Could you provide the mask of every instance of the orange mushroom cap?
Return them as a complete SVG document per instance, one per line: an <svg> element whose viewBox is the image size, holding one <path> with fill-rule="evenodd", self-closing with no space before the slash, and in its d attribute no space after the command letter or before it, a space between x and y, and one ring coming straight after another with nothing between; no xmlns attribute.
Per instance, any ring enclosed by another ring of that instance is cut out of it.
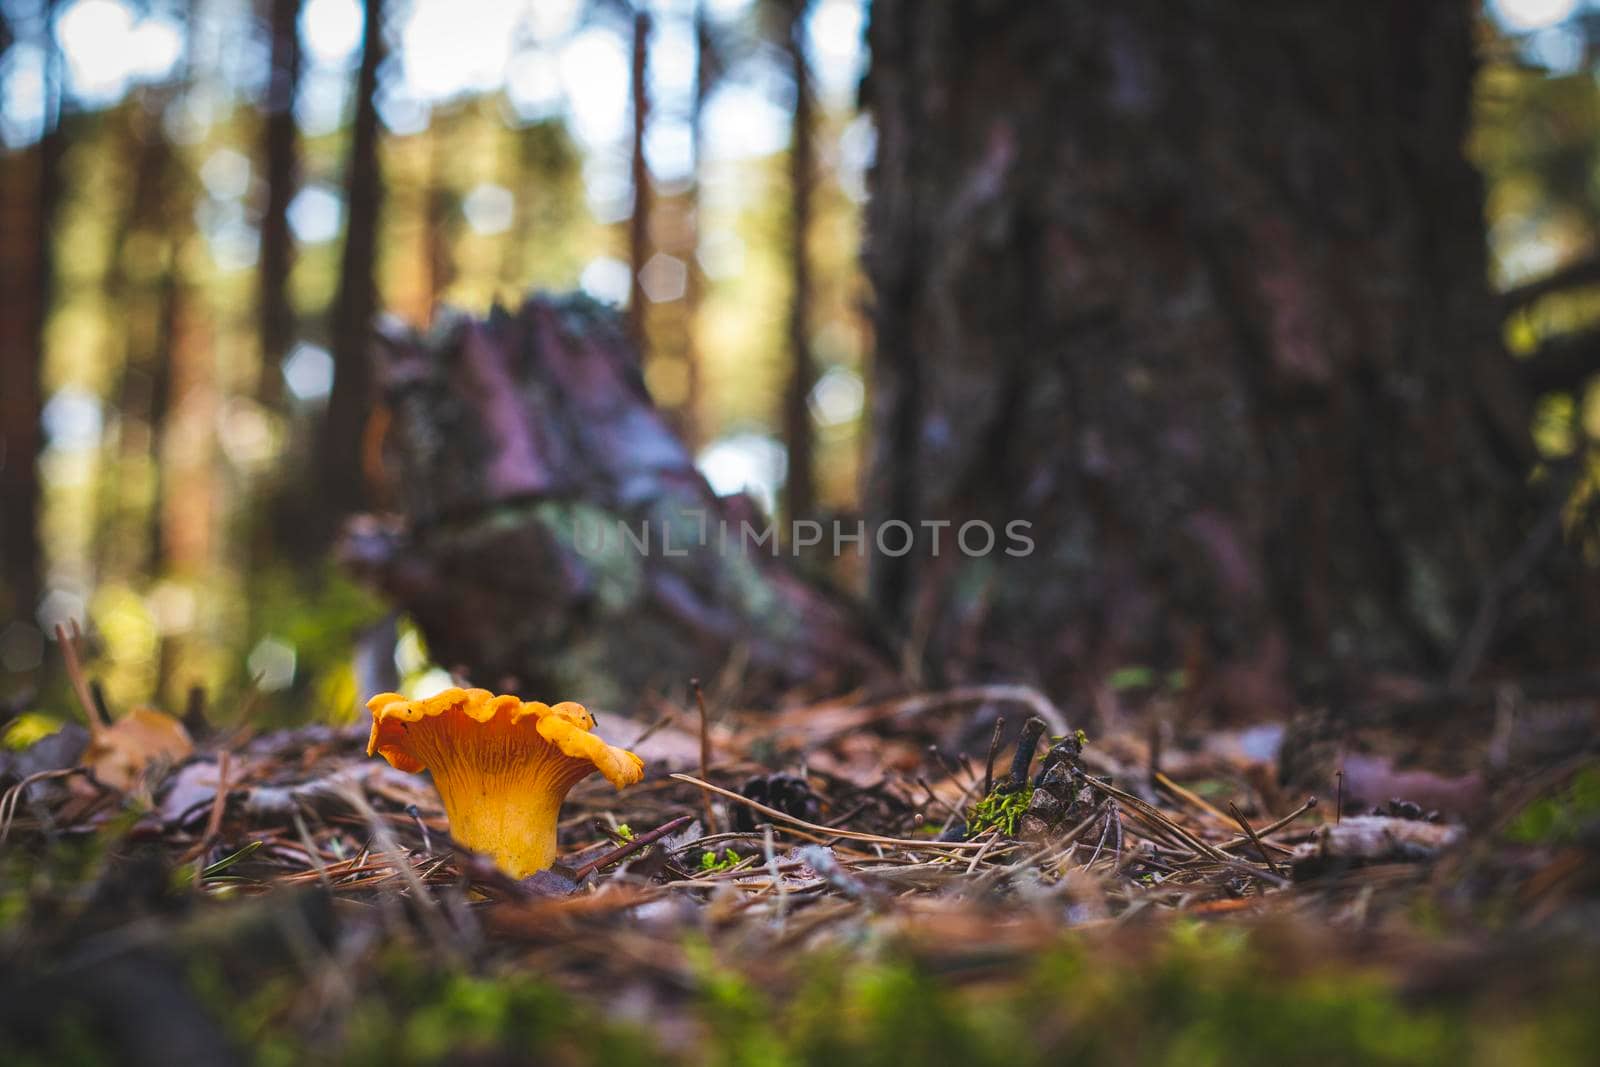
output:
<svg viewBox="0 0 1600 1067"><path fill-rule="evenodd" d="M457 842L493 857L500 867L516 878L550 867L555 858L557 822L561 803L574 784L598 770L619 790L643 779L643 761L633 753L608 744L593 734L594 719L582 705L568 701L553 706L477 689L452 688L418 702L393 693L377 694L366 703L374 716L367 754L378 754L402 772L431 771Z"/></svg>

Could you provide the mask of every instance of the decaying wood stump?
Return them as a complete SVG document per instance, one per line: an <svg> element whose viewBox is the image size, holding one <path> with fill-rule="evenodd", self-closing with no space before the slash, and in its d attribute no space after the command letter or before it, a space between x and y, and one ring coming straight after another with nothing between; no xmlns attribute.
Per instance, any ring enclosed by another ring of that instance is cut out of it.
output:
<svg viewBox="0 0 1600 1067"><path fill-rule="evenodd" d="M746 689L838 688L886 671L891 657L867 620L848 599L807 583L789 566L788 549L747 498L717 498L648 396L632 350L612 313L581 297L536 296L514 314L497 307L485 322L448 314L426 338L392 326L380 330L375 371L388 418L382 461L399 519L364 518L350 524L341 557L417 620L434 659L479 683L549 700L571 699L623 707L648 691L743 664Z"/></svg>

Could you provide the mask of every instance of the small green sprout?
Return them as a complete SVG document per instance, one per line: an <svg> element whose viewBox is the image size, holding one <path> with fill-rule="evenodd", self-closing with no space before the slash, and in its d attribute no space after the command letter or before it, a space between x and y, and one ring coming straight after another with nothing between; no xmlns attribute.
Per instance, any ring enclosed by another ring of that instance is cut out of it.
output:
<svg viewBox="0 0 1600 1067"><path fill-rule="evenodd" d="M714 850L707 850L703 852L698 869L703 873L711 873L728 870L737 865L741 859L735 850L730 848L725 850L721 859L719 860Z"/></svg>
<svg viewBox="0 0 1600 1067"><path fill-rule="evenodd" d="M629 842L634 839L635 833L628 824L624 823L618 825L615 829L616 836L623 842Z"/></svg>

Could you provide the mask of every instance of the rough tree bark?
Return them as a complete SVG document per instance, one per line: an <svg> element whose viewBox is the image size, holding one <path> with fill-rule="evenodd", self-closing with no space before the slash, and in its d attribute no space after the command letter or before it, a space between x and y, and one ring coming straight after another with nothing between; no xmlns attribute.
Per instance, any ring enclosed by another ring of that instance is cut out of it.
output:
<svg viewBox="0 0 1600 1067"><path fill-rule="evenodd" d="M789 521L809 519L815 511L815 435L808 402L817 377L810 341L810 309L811 287L807 242L812 216L813 152L813 102L805 40L805 18L809 5L805 0L791 0L785 39L794 91L791 128L789 250L791 291L787 325L790 368L784 403L783 427L788 460L784 496L784 514Z"/></svg>
<svg viewBox="0 0 1600 1067"><path fill-rule="evenodd" d="M869 102L880 131L866 257L876 294L875 445L866 497L876 520L1031 521L1035 552L1022 558L919 552L873 562L874 598L907 629L928 631L927 658L975 674L1034 677L1056 692L1079 690L1127 663L1184 668L1230 703L1277 707L1292 694L1331 696L1356 677L1394 669L1442 672L1464 641L1480 597L1534 525L1523 492L1529 463L1526 410L1500 357L1494 304L1486 291L1480 182L1462 155L1473 69L1473 4L1427 0L1333 7L1311 0L1258 5L1062 0L1022 5L973 0L934 5L882 0L872 8ZM1593 641L1544 588L1527 587L1500 604L1501 649L1526 648L1541 613L1576 646Z"/></svg>
<svg viewBox="0 0 1600 1067"><path fill-rule="evenodd" d="M616 316L581 298L533 298L514 315L497 309L484 323L442 314L428 338L395 334L379 341L375 373L391 420L386 448L405 525L397 528L366 519L346 531L344 561L405 607L423 630L432 657L483 685L555 699L578 699L616 708L697 677L713 680L732 664L753 689L831 691L882 671L890 659L868 626L841 600L800 580L784 563L777 538L746 498L717 499L646 394L635 355Z"/></svg>

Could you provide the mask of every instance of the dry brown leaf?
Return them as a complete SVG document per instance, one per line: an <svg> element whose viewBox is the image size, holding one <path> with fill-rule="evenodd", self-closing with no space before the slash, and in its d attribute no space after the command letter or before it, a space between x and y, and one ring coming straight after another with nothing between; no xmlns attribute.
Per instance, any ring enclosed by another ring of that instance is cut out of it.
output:
<svg viewBox="0 0 1600 1067"><path fill-rule="evenodd" d="M151 763L160 760L176 763L193 752L192 740L180 721L165 713L146 707L135 707L121 718L97 731L84 752L83 763L100 783L123 792L130 790Z"/></svg>

